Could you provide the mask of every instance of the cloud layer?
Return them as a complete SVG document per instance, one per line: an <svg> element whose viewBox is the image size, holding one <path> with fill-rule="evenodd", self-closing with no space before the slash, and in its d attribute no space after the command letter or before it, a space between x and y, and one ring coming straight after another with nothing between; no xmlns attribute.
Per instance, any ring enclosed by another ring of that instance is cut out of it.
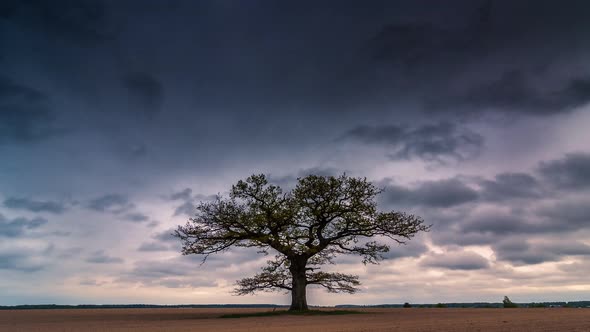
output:
<svg viewBox="0 0 590 332"><path fill-rule="evenodd" d="M359 275L364 287L354 298L309 291L313 304L411 302L498 301L507 293L515 302L590 298L587 276L589 263L590 152L589 148L590 48L589 3L575 0L565 5L551 1L507 2L453 0L449 3L379 1L361 6L341 1L253 2L127 1L8 1L0 3L0 85L0 280L0 293L10 295L0 302L45 301L64 303L225 303L246 302L287 303L286 296L267 294L240 299L229 295L234 281L259 270L266 258L254 252L236 249L201 264L201 257L181 257L179 241L170 234L195 214L195 205L226 195L232 184L252 174L264 173L288 191L302 175L342 175L366 177L384 189L378 207L418 214L432 225L432 231L401 246L394 245L381 266L364 266L355 259L342 258L333 270Z"/></svg>

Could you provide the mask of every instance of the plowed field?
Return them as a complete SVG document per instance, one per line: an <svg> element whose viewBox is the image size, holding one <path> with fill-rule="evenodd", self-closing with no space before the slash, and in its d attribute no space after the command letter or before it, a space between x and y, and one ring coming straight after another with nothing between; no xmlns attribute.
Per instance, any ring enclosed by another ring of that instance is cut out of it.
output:
<svg viewBox="0 0 590 332"><path fill-rule="evenodd" d="M324 316L290 316L254 317L231 319L218 318L222 314L268 311L268 309L98 309L42 310L14 310L0 311L0 332L35 331L51 332L82 331L86 332L103 331L253 331L405 331L544 331L590 331L590 309L559 308L511 309L460 309L440 308L432 309L413 308L409 309L363 309L366 314L358 315Z"/></svg>

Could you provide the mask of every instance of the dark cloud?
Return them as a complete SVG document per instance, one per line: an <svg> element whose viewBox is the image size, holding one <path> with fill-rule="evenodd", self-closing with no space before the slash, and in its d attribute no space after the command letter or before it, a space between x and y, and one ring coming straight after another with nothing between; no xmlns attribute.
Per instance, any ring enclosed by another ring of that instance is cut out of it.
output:
<svg viewBox="0 0 590 332"><path fill-rule="evenodd" d="M12 17L15 13L18 7L18 2L16 1L5 1L0 4L0 18L2 18L6 19Z"/></svg>
<svg viewBox="0 0 590 332"><path fill-rule="evenodd" d="M443 162L449 160L461 161L477 156L483 146L484 140L482 136L466 128L460 128L453 124L446 122L414 128L393 125L369 126L358 126L345 133L342 138L354 140L366 144L376 144L385 146L392 151L388 154L393 160L419 158L426 161L432 161Z"/></svg>
<svg viewBox="0 0 590 332"><path fill-rule="evenodd" d="M527 82L544 82L558 70L543 72L537 68L553 67L576 68L569 58L586 51L587 23L583 14L588 5L576 2L564 9L547 1L533 7L519 2L502 3L455 1L448 7L420 1L409 3L376 3L361 9L349 3L327 2L314 5L314 12L304 10L308 5L258 3L254 5L236 4L229 6L218 4L179 3L165 6L153 1L142 2L140 11L136 4L84 0L78 2L58 1L50 6L41 1L30 1L5 12L5 16L79 45L92 45L116 59L117 76L128 83L131 95L147 105L159 105L162 101L162 85L153 73L155 68L169 68L167 73L157 73L163 77L175 76L205 106L246 109L265 109L286 112L284 108L335 111L346 112L359 106L382 104L390 109L395 100L431 100L439 108L455 111L460 107L476 113L498 105L529 113L548 113L549 108L576 105L587 99L583 73L576 71L577 78L571 75L572 70L562 73L556 87L538 87ZM515 83L497 92L487 87L518 70L527 76L525 89ZM555 91L560 97L542 98L544 91ZM248 115L261 121L264 117L258 113ZM294 23L302 20L309 23L303 28ZM172 62L169 58L170 52L179 54ZM555 13L571 20L557 19ZM231 22L219 28L219 22ZM356 18L351 26L350 16ZM185 43L189 37L194 43Z"/></svg>
<svg viewBox="0 0 590 332"><path fill-rule="evenodd" d="M589 209L590 204L585 200L566 200L550 204L544 203L539 205L535 202L536 198L532 198L528 201L501 201L502 206L494 206L479 212L468 213L448 221L442 220L436 213L426 218L434 224L432 238L435 243L445 245L493 245L506 238L539 237L546 237L550 238L555 235L566 237L572 236L572 232L587 230L590 226ZM506 210L506 206L514 205L511 209Z"/></svg>
<svg viewBox="0 0 590 332"><path fill-rule="evenodd" d="M536 209L536 214L542 218L544 218L546 223L553 225L553 229L557 231L580 230L590 228L590 202L586 199L570 199L548 205L542 206Z"/></svg>
<svg viewBox="0 0 590 332"><path fill-rule="evenodd" d="M384 203L391 206L408 205L415 205L439 208L446 208L467 203L476 201L478 198L478 192L467 185L457 178L443 180L422 182L415 186L410 188L392 184L386 184L385 189L379 199Z"/></svg>
<svg viewBox="0 0 590 332"><path fill-rule="evenodd" d="M523 2L459 2L452 7L458 11L448 13L446 8L439 8L440 17L422 12L423 16L409 17L385 25L370 42L372 53L380 68L387 68L386 64L393 67L392 73L398 73L406 81L397 83L399 87L413 88L418 91L413 97L422 96L429 111L446 111L466 113L505 112L542 115L566 112L590 101L588 71L577 71L575 62L567 58L575 59L577 52L588 52L588 47L583 46L569 52L558 52L559 47L574 44L584 45L583 40L588 38L587 29L588 24L581 13L589 11L588 4L577 0L567 6L559 6L549 1L540 1L531 6ZM565 72L554 68L569 68L573 69ZM454 16L457 20L447 19Z"/></svg>
<svg viewBox="0 0 590 332"><path fill-rule="evenodd" d="M507 240L500 241L492 246L498 260L506 261L517 264L537 264L547 262L558 261L567 256L590 256L590 246L578 241L549 240L539 243L530 243L524 240L515 238Z"/></svg>
<svg viewBox="0 0 590 332"><path fill-rule="evenodd" d="M27 273L35 272L43 269L51 263L49 259L54 251L55 247L53 244L41 246L30 245L31 243L24 245L18 242L4 242L0 241L0 270L9 270Z"/></svg>
<svg viewBox="0 0 590 332"><path fill-rule="evenodd" d="M503 241L494 245L493 249L498 260L513 262L523 264L536 264L552 260L556 257L552 253L544 251L540 252L534 252L530 250L530 245L525 241L520 239L516 240L509 240Z"/></svg>
<svg viewBox="0 0 590 332"><path fill-rule="evenodd" d="M450 97L446 100L440 100L437 104L433 103L430 107L439 107L468 110L503 110L515 112L538 114L550 114L567 111L590 102L590 77L572 78L555 90L550 90L535 88L533 81L538 78L532 75L527 75L516 69L505 73L499 78L486 84L468 89L465 94L457 97Z"/></svg>
<svg viewBox="0 0 590 332"><path fill-rule="evenodd" d="M124 215L123 218L123 219L134 222L144 222L149 220L149 217L141 213L136 213L138 212L134 213L129 213Z"/></svg>
<svg viewBox="0 0 590 332"><path fill-rule="evenodd" d="M185 202L180 205L176 207L173 216L177 216L182 215L190 217L194 217L197 212L196 207L200 202L211 201L216 199L218 195L207 195L197 194L191 197L192 190L188 188L180 192L176 193L170 196L170 199L175 200L182 200Z"/></svg>
<svg viewBox="0 0 590 332"><path fill-rule="evenodd" d="M529 223L526 219L518 216L508 215L500 213L494 214L490 214L482 216L476 216L468 219L459 225L460 233L471 233L492 234L496 236L515 234L519 234L534 233L547 230L547 225L538 225ZM493 242L494 238L493 237L489 239Z"/></svg>
<svg viewBox="0 0 590 332"><path fill-rule="evenodd" d="M0 252L0 270L12 270L24 272L34 272L43 269L44 265L40 263L30 262L28 260L29 256L25 253L20 253L16 252L10 253L4 253Z"/></svg>
<svg viewBox="0 0 590 332"><path fill-rule="evenodd" d="M129 203L128 198L122 195L118 194L108 194L94 199L89 202L87 206L90 209L101 212L107 212L118 213L123 212L131 208L133 205Z"/></svg>
<svg viewBox="0 0 590 332"><path fill-rule="evenodd" d="M189 201L185 202L176 208L173 215L176 216L182 215L189 216L191 217L195 215L196 211L196 206L192 201Z"/></svg>
<svg viewBox="0 0 590 332"><path fill-rule="evenodd" d="M123 262L125 261L121 258L107 255L103 250L99 250L99 251L94 252L88 257L87 257L85 261L89 263L100 264L124 263Z"/></svg>
<svg viewBox="0 0 590 332"><path fill-rule="evenodd" d="M494 180L483 180L479 183L482 188L481 195L484 200L500 202L521 198L538 198L542 196L543 191L537 179L528 174L522 173L502 173L495 176Z"/></svg>
<svg viewBox="0 0 590 332"><path fill-rule="evenodd" d="M555 186L559 188L577 190L590 188L590 154L584 153L569 153L562 159L554 160L540 163L538 170L541 175L548 181Z"/></svg>
<svg viewBox="0 0 590 332"><path fill-rule="evenodd" d="M131 73L125 76L123 80L124 85L128 92L130 97L137 103L139 107L146 111L152 113L160 110L163 100L163 88L160 82L153 76L147 73L135 72L137 73Z"/></svg>
<svg viewBox="0 0 590 332"><path fill-rule="evenodd" d="M494 206L484 210L458 217L447 223L439 221L436 215L432 216L436 231L432 234L434 242L446 244L475 245L483 245L497 243L501 238L515 236L519 237L528 236L549 236L557 234L568 237L571 232L585 230L590 226L589 209L587 200L574 199L550 203L537 204L535 197L528 201L518 201L514 202L502 201L502 206ZM506 210L507 204L513 204L512 208Z"/></svg>
<svg viewBox="0 0 590 332"><path fill-rule="evenodd" d="M488 245L497 241L498 241L499 236L490 232L481 232L461 233L461 231L449 230L438 230L435 228L436 233L434 231L432 237L434 243L440 245L459 245L463 246L476 245ZM434 227L439 225L436 220L433 220Z"/></svg>
<svg viewBox="0 0 590 332"><path fill-rule="evenodd" d="M148 149L145 145L140 143L141 144L135 144L131 145L129 149L130 155L133 159L136 159L146 157L148 154Z"/></svg>
<svg viewBox="0 0 590 332"><path fill-rule="evenodd" d="M3 102L42 102L47 100L48 98L45 94L38 90L24 85L19 84L8 78L0 75L0 100Z"/></svg>
<svg viewBox="0 0 590 332"><path fill-rule="evenodd" d="M488 260L480 255L470 251L450 251L443 254L439 254L433 253L421 261L422 266L455 270L479 270L488 268L490 264Z"/></svg>
<svg viewBox="0 0 590 332"><path fill-rule="evenodd" d="M409 257L419 257L428 251L428 247L423 243L417 240L413 239L414 240L409 241L405 244L401 245L392 245L389 252L384 255L385 259L390 259L390 260Z"/></svg>
<svg viewBox="0 0 590 332"><path fill-rule="evenodd" d="M580 191L590 186L586 175L590 175L590 157L583 153L567 154L564 158L540 163L537 169L538 177L523 173L500 173L492 179L474 180L480 187L478 194L481 203L492 204L491 207L456 217L452 220L443 220L436 214L430 216L437 232L433 232L433 241L440 244L487 245L496 243L504 237L539 236L550 236L556 234L567 236L573 232L587 230L590 225L590 203L582 197L575 197ZM414 193L409 188L393 185L391 193L386 193L388 202L396 200L400 202L409 201ZM548 254L542 257L524 251L522 255L531 255L530 259L523 256L522 261L544 260Z"/></svg>
<svg viewBox="0 0 590 332"><path fill-rule="evenodd" d="M22 209L27 210L33 212L48 212L52 213L59 214L63 213L66 209L65 205L61 202L47 201L39 201L27 198L10 197L4 200L3 205L8 208L17 209Z"/></svg>
<svg viewBox="0 0 590 332"><path fill-rule="evenodd" d="M179 192L173 193L170 197L171 200L186 200L184 201L191 199L192 195L192 189L188 188L185 188L185 189Z"/></svg>
<svg viewBox="0 0 590 332"><path fill-rule="evenodd" d="M462 7L465 18L460 22L461 26L454 28L447 27L426 21L412 21L406 20L387 24L381 28L371 42L373 54L377 60L397 63L409 68L428 65L438 62L445 62L457 65L459 61L481 55L487 39L492 17L492 8L490 0L482 3L475 3L471 6L465 6L465 3L456 3ZM424 15L426 19L431 18Z"/></svg>
<svg viewBox="0 0 590 332"><path fill-rule="evenodd" d="M17 237L21 236L28 230L35 229L47 223L47 219L36 217L38 218L29 219L21 217L16 218L12 219L8 219L1 214L0 215L0 236L9 237Z"/></svg>
<svg viewBox="0 0 590 332"><path fill-rule="evenodd" d="M37 142L62 133L52 126L55 117L48 107L48 98L45 94L38 90L24 85L19 84L6 77L0 76L0 143L13 142L22 143Z"/></svg>
<svg viewBox="0 0 590 332"><path fill-rule="evenodd" d="M58 254L57 258L62 259L68 259L77 258L81 256L81 254L85 252L85 248L79 247L70 247L72 248L62 249L60 254Z"/></svg>
<svg viewBox="0 0 590 332"><path fill-rule="evenodd" d="M25 1L9 0L3 6L1 11L4 18L10 19L20 24L36 28L40 31L51 34L58 38L68 41L81 46L89 46L112 38L112 32L108 30L106 22L106 10L104 1L90 0L73 1L69 0L57 0L50 3L40 0L31 0Z"/></svg>
<svg viewBox="0 0 590 332"><path fill-rule="evenodd" d="M152 236L153 239L160 241L163 243L173 244L180 245L180 240L175 236L174 235L176 228L172 228L167 230L160 232L157 233Z"/></svg>

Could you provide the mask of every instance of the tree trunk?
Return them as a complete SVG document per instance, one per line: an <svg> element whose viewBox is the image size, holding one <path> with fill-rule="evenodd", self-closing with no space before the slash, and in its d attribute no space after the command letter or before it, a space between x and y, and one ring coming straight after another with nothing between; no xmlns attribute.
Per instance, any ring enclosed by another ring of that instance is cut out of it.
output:
<svg viewBox="0 0 590 332"><path fill-rule="evenodd" d="M290 271L292 275L292 302L289 311L301 311L308 310L308 307L306 297L306 289L307 283L305 266L306 268L306 260L292 260L291 262Z"/></svg>

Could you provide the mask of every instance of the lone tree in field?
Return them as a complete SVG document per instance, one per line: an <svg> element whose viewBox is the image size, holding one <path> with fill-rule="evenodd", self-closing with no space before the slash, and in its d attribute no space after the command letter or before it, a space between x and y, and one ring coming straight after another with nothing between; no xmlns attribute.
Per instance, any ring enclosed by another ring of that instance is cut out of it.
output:
<svg viewBox="0 0 590 332"><path fill-rule="evenodd" d="M306 295L306 285L319 285L334 293L342 292L355 293L359 284L358 276L346 274L321 271L320 266L331 263L338 254L355 254L363 257L363 263L377 263L389 249L388 245L372 240L363 241L364 238L388 238L402 244L419 232L430 229L420 217L395 211L381 212L377 210L375 198L382 191L365 179L345 176L329 177L311 175L298 179L298 183L292 191L284 193L280 187L268 183L265 175L254 175L232 186L229 198L218 197L214 202L201 202L197 208L198 214L184 226L179 226L174 234L183 241L182 254L204 254L203 262L211 254L222 252L232 247L254 247L266 255L271 251L276 255L261 272L252 277L238 280L235 292L240 295L250 294L259 291L290 291L292 298L290 310L308 310Z"/></svg>
<svg viewBox="0 0 590 332"><path fill-rule="evenodd" d="M509 296L504 296L503 303L503 307L506 308L517 308L518 306L517 304L512 302L508 297Z"/></svg>

